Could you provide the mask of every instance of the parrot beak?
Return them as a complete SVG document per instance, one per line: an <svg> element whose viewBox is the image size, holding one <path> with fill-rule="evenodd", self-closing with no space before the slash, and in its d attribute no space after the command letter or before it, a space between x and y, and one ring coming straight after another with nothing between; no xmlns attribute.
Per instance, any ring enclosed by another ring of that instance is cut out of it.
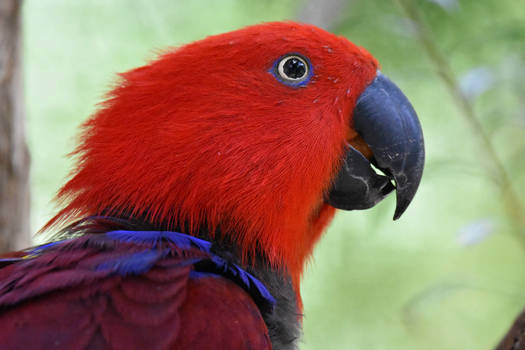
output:
<svg viewBox="0 0 525 350"><path fill-rule="evenodd" d="M327 203L337 208L346 210L365 209L371 208L396 188L397 196L397 203L394 215L394 221L400 217L413 199L419 185L423 171L425 154L424 149L423 135L419 121L412 106L406 97L394 83L379 71L374 80L358 98L353 114L353 128L366 144L372 154L370 161L355 148L349 145L345 155L341 169L334 179L333 185L326 198ZM379 174L372 168L372 164L385 174Z"/></svg>

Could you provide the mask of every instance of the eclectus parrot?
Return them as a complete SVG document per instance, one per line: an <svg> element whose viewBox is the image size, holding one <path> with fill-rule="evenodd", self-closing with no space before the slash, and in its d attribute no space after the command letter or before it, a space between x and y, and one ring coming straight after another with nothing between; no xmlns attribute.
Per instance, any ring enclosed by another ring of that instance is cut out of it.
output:
<svg viewBox="0 0 525 350"><path fill-rule="evenodd" d="M347 210L371 208L395 189L398 202L393 219L399 218L414 197L423 172L424 154L422 131L414 109L398 87L379 71L378 62L364 49L343 38L310 25L288 22L261 24L204 39L167 52L146 65L124 73L99 110L84 124L76 152L77 162L70 179L57 194L61 208L43 229L55 234L53 242L6 255L0 261L0 343L2 349L296 349L300 338L302 307L300 293L301 274L306 261L337 208Z"/></svg>

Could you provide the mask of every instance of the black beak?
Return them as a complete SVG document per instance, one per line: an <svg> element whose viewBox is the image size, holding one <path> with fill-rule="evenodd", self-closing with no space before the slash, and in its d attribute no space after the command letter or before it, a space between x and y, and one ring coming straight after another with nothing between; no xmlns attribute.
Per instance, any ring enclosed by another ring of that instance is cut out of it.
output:
<svg viewBox="0 0 525 350"><path fill-rule="evenodd" d="M358 99L353 114L353 128L367 144L373 153L373 157L370 162L358 151L354 147L349 146L341 169L334 179L334 184L327 197L327 202L336 208L348 210L371 208L396 188L397 196L397 204L393 220L399 219L412 200L418 188L423 172L425 154L422 130L416 114L412 106L406 97L396 85L385 76L378 72L377 76L361 95ZM377 174L371 166L371 163L385 174Z"/></svg>

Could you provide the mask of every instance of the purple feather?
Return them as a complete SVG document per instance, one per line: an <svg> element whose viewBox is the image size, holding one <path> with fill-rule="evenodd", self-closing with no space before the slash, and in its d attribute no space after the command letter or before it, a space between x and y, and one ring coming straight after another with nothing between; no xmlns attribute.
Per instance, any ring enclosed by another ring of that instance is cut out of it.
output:
<svg viewBox="0 0 525 350"><path fill-rule="evenodd" d="M239 266L229 262L210 252L212 243L192 236L176 232L166 231L143 231L117 230L108 232L103 235L94 235L88 240L95 244L106 244L105 238L117 242L132 244L145 247L143 251L136 252L119 256L113 256L107 260L99 262L94 267L95 271L119 274L123 276L130 275L139 275L147 272L157 263L170 254L181 254L174 249L186 250L197 249L205 253L207 257L185 259L176 264L182 266L195 265L196 270L190 277L199 278L212 275L228 277L249 292L256 295L263 303L273 308L276 302L273 297L263 283ZM71 239L41 245L29 251L29 255L39 255L47 251L58 247L62 244L76 241ZM203 271L199 270L200 262L206 267Z"/></svg>

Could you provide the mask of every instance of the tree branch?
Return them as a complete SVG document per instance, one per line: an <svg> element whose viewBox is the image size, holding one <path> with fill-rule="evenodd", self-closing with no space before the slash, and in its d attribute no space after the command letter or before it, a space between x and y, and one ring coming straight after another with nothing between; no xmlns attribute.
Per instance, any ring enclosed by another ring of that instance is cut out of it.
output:
<svg viewBox="0 0 525 350"><path fill-rule="evenodd" d="M521 244L525 250L525 215L522 204L515 190L508 174L502 162L497 154L488 133L484 129L473 107L472 103L461 88L453 71L448 61L438 47L429 29L426 25L417 6L413 0L398 0L398 3L407 16L411 20L417 38L455 102L474 135L478 138L486 156L490 163L493 167L496 174L496 178L500 180L498 184L502 192L505 209L511 221L513 227L512 231Z"/></svg>

